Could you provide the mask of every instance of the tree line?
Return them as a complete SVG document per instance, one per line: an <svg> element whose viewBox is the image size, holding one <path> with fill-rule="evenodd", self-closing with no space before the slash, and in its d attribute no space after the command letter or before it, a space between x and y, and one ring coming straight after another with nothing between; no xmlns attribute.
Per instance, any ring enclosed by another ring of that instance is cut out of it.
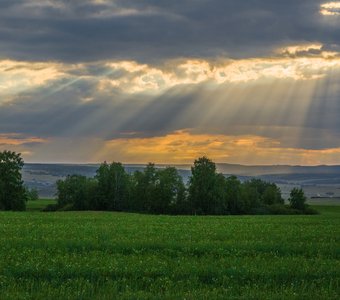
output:
<svg viewBox="0 0 340 300"><path fill-rule="evenodd" d="M275 184L254 178L248 181L242 182L235 176L226 177L222 174L217 172L215 163L206 157L196 159L191 169L192 174L186 186L177 169L173 167L157 168L150 162L143 171L136 171L132 174L128 174L121 163L117 162L101 164L96 173L95 177L91 178L79 175L69 175L63 180L57 181L57 196L58 202L55 206L51 206L46 210L88 210L121 211L160 214L219 215L238 214L282 214L315 213L306 204L306 198L302 189L293 188L289 199L290 205L285 205L279 187Z"/></svg>
<svg viewBox="0 0 340 300"><path fill-rule="evenodd" d="M217 172L215 163L206 157L196 159L191 169L191 174L187 186L175 167L157 168L150 162L143 171L136 171L132 174L128 174L121 163L115 162L109 164L105 162L101 164L93 178L77 175L69 175L63 180L57 180L57 204L48 206L45 210L97 210L137 212L159 214L182 214L215 215L240 214L281 214L312 213L316 212L306 206L306 198L302 189L292 189L289 200L290 205L285 205L280 190L276 184L257 179L242 182L235 176L226 177L222 174ZM0 155L0 210L26 210L26 201L38 198L37 191L27 189L24 185L21 174L24 162L20 154L9 151L2 151Z"/></svg>

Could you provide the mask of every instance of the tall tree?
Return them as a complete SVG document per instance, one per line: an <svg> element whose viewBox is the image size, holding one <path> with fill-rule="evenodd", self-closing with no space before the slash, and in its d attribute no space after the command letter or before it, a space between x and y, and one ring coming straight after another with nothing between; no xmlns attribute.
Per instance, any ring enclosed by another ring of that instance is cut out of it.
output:
<svg viewBox="0 0 340 300"><path fill-rule="evenodd" d="M300 188L293 188L290 193L289 201L292 208L294 209L303 210L306 208L306 204L305 203L307 199L305 195L303 190Z"/></svg>
<svg viewBox="0 0 340 300"><path fill-rule="evenodd" d="M185 199L185 187L182 178L178 173L177 169L173 167L168 167L164 169L157 170L156 175L156 179L155 183L154 192L150 199L151 200L150 204L151 206L150 208L151 212L167 214L175 212L180 208L177 206L183 206Z"/></svg>
<svg viewBox="0 0 340 300"><path fill-rule="evenodd" d="M26 191L22 179L21 171L24 165L24 161L21 157L21 155L14 152L8 151L0 152L0 209L7 210L26 210Z"/></svg>
<svg viewBox="0 0 340 300"><path fill-rule="evenodd" d="M241 212L240 202L241 192L241 183L237 177L233 175L226 179L226 201L228 205L228 211L232 214L237 214Z"/></svg>
<svg viewBox="0 0 340 300"><path fill-rule="evenodd" d="M252 213L253 209L260 206L260 194L256 186L257 185L254 185L252 181L247 181L242 184L241 188L241 192L239 202L238 204L240 208L240 213Z"/></svg>
<svg viewBox="0 0 340 300"><path fill-rule="evenodd" d="M120 163L114 162L111 164L107 164L105 161L98 169L96 174L96 178L98 181L98 185L99 209L110 210L121 210L125 208L128 197L128 186L129 188L128 179L128 175L125 171L124 166Z"/></svg>
<svg viewBox="0 0 340 300"><path fill-rule="evenodd" d="M189 181L189 201L193 209L193 213L202 214L214 214L223 213L216 210L223 198L223 187L221 187L225 181L221 180L221 178L216 172L216 164L206 157L202 157L195 160L194 165L191 169L192 175Z"/></svg>
<svg viewBox="0 0 340 300"><path fill-rule="evenodd" d="M263 193L261 197L262 202L267 205L278 204L284 204L284 201L282 197L280 188L275 184L273 183L267 183L267 186Z"/></svg>
<svg viewBox="0 0 340 300"><path fill-rule="evenodd" d="M58 208L63 209L81 210L85 210L98 209L96 205L97 203L97 181L92 178L88 178L84 176L80 175L69 175L63 180L57 180L57 188Z"/></svg>
<svg viewBox="0 0 340 300"><path fill-rule="evenodd" d="M133 193L132 199L133 198L131 206L133 210L137 211L152 212L153 203L155 202L154 198L158 196L155 195L156 183L158 179L157 171L153 163L149 163L143 171L136 171L133 176L132 181L133 190L132 195Z"/></svg>

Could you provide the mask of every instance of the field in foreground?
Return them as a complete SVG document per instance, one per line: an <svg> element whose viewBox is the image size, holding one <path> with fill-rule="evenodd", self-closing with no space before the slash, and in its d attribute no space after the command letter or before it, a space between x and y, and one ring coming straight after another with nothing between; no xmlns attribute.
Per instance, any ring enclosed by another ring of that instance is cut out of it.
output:
<svg viewBox="0 0 340 300"><path fill-rule="evenodd" d="M316 208L322 213L314 216L234 216L218 217L158 216L103 212L62 212L58 213L26 212L0 212L0 299L184 299L335 299L339 298L340 266L340 207L325 206Z"/></svg>

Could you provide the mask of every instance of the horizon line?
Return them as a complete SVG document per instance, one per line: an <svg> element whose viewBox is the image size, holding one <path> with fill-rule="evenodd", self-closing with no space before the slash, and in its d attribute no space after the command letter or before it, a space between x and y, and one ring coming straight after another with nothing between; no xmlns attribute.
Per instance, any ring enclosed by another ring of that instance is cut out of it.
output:
<svg viewBox="0 0 340 300"><path fill-rule="evenodd" d="M229 165L249 167L340 167L340 163L338 164L320 164L312 165L280 164L258 164L252 165L236 163L222 162L213 162L217 165ZM194 164L192 163L158 163L154 162L138 163L134 163L114 161L105 161L108 163L117 162L122 164L123 165L136 165L145 166L150 163L161 166L191 166ZM105 162L26 162L23 164L34 164L65 165L99 165Z"/></svg>

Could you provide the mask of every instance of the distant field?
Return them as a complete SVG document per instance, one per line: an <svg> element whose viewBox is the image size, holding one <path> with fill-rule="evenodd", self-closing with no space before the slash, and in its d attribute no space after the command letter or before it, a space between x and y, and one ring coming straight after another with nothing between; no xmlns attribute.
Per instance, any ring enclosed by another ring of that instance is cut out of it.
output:
<svg viewBox="0 0 340 300"><path fill-rule="evenodd" d="M27 204L27 208L26 206L27 211L40 211L48 205L51 204L55 204L56 202L56 200L52 199L38 199L40 200L32 201L28 201Z"/></svg>
<svg viewBox="0 0 340 300"><path fill-rule="evenodd" d="M317 206L322 214L313 216L227 216L223 217L159 216L103 212L60 212L56 213L26 212L0 212L0 299L184 299L339 299L340 263L340 206ZM41 201L29 205L30 210L36 208Z"/></svg>
<svg viewBox="0 0 340 300"><path fill-rule="evenodd" d="M340 204L340 186L339 184L335 184L331 185L332 184L324 185L312 185L292 184L278 184L282 192L282 195L284 199L288 200L289 196L291 190L295 187L299 188L302 187L307 197L309 198L317 196L321 196L325 198L320 198L319 200L327 200L331 199L330 197L326 197L328 193L332 194L334 200L338 199Z"/></svg>
<svg viewBox="0 0 340 300"><path fill-rule="evenodd" d="M327 205L336 206L340 205L340 197L335 197L333 198L316 198L308 199L307 203L310 205Z"/></svg>

